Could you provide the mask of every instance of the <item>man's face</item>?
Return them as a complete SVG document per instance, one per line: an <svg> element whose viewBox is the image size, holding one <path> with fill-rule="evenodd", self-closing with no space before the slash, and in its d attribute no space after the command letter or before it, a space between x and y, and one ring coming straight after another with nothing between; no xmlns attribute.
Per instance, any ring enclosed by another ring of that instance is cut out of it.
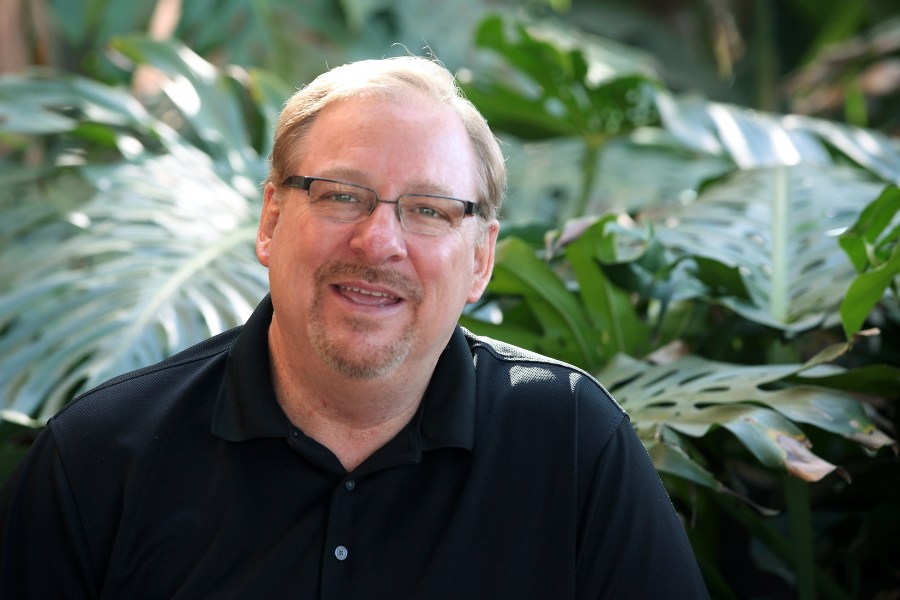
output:
<svg viewBox="0 0 900 600"><path fill-rule="evenodd" d="M267 187L257 246L259 261L268 268L275 314L272 325L294 360L318 360L344 376L362 379L387 375L398 367L416 368L434 362L445 345L466 302L478 300L490 277L498 225L494 221L480 246L477 217L465 217L460 228L438 237L406 232L397 218L395 205L379 203L363 223L331 222L311 212L306 190L277 187L270 183ZM361 98L342 101L321 112L307 131L301 157L290 174L334 179L371 188L387 201L407 193L430 193L470 200L477 199L476 158L460 118L449 108L416 97L408 99Z"/></svg>

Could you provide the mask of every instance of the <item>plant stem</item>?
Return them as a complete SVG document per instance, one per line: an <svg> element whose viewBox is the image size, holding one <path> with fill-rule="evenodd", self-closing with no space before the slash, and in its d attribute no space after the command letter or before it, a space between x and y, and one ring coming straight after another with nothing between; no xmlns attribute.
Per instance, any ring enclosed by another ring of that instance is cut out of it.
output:
<svg viewBox="0 0 900 600"><path fill-rule="evenodd" d="M778 105L776 84L778 66L777 61L777 52L775 40L773 6L771 0L758 0L754 3L755 13L755 33L756 62L757 108L768 111L775 111Z"/></svg>
<svg viewBox="0 0 900 600"><path fill-rule="evenodd" d="M798 600L815 600L815 569L813 553L813 546L810 503L808 483L792 476L787 476L784 480L784 491L790 532L791 546L795 571L797 594Z"/></svg>
<svg viewBox="0 0 900 600"><path fill-rule="evenodd" d="M708 497L716 503L724 512L732 517L744 528L783 559L788 560L792 553L793 542L785 538L769 523L769 519L762 517L747 506L741 504L733 498L711 492ZM827 572L817 568L814 564L810 563L822 597L831 600L853 600L854 596L846 590ZM807 496L806 509L809 510L808 490L806 490ZM800 485L807 485L803 482L796 481Z"/></svg>
<svg viewBox="0 0 900 600"><path fill-rule="evenodd" d="M584 138L585 148L581 166L581 186L572 217L577 218L584 216L587 211L592 189L595 181L600 148L601 148L604 142L588 137Z"/></svg>

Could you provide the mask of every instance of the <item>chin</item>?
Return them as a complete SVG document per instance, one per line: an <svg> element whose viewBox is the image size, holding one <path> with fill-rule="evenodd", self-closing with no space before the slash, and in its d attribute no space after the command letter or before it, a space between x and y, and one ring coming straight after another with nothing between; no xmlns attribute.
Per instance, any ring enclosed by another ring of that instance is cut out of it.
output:
<svg viewBox="0 0 900 600"><path fill-rule="evenodd" d="M331 333L331 329L320 319L310 319L308 330L310 342L315 352L332 370L345 377L356 380L376 379L387 375L401 365L411 354L414 337L414 329L412 325L408 325L397 335L391 337L384 343L373 343L371 336L364 331L354 331L352 335L339 339Z"/></svg>

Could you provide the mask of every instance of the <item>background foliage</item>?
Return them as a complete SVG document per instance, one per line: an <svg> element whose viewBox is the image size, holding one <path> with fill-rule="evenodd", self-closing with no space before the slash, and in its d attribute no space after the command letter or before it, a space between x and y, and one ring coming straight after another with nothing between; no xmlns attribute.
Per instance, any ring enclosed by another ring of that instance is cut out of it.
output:
<svg viewBox="0 0 900 600"><path fill-rule="evenodd" d="M888 3L864 0L651 2L321 0L298 6L285 0L235 1L16 0L0 5L0 211L0 469L7 474L43 422L78 392L125 370L148 364L244 320L266 289L265 273L255 260L252 243L272 123L287 94L328 66L364 57L433 52L452 70L505 143L511 186L495 274L485 298L462 319L469 328L576 363L598 376L630 414L684 519L714 598L900 598L900 568L895 549L900 523L896 444L900 387L897 287L900 270L900 146L897 141L900 87L900 19Z"/></svg>

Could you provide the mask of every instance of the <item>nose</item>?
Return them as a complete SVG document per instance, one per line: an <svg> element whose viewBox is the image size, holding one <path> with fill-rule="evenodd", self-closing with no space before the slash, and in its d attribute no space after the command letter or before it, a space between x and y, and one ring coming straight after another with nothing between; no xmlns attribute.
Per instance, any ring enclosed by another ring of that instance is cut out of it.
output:
<svg viewBox="0 0 900 600"><path fill-rule="evenodd" d="M353 251L360 255L370 264L381 264L388 261L405 258L407 254L404 233L400 220L396 203L378 202L369 216L361 222L355 225L350 242L350 246Z"/></svg>

